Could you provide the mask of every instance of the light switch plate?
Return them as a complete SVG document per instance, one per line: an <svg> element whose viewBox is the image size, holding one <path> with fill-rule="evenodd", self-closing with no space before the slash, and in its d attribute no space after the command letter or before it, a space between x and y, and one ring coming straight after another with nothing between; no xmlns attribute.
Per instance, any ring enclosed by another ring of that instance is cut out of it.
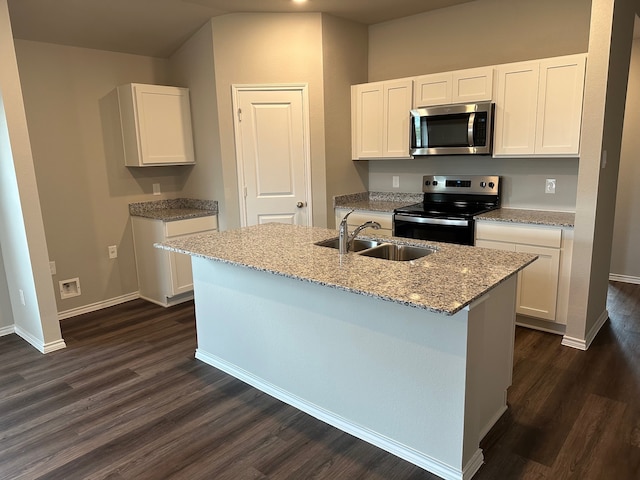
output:
<svg viewBox="0 0 640 480"><path fill-rule="evenodd" d="M399 176L395 175L393 176L392 177L392 184L393 188L399 188Z"/></svg>

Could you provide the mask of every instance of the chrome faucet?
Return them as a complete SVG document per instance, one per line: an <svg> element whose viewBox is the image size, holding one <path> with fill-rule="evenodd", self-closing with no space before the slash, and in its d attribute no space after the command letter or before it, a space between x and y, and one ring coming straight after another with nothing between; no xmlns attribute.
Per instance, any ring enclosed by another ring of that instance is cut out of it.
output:
<svg viewBox="0 0 640 480"><path fill-rule="evenodd" d="M339 227L339 253L344 254L348 253L349 249L357 235L364 229L368 228L378 229L382 227L378 222L372 221L368 221L356 228L351 235L349 235L347 221L348 216L355 210L352 210L346 214L341 221Z"/></svg>

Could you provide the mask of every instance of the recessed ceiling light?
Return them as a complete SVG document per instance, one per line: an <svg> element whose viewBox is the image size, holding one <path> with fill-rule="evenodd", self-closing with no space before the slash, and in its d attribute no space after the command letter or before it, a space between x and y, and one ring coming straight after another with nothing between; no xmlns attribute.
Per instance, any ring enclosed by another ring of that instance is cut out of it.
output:
<svg viewBox="0 0 640 480"><path fill-rule="evenodd" d="M299 4L305 3L308 1L306 0L293 0L293 3L301 3Z"/></svg>

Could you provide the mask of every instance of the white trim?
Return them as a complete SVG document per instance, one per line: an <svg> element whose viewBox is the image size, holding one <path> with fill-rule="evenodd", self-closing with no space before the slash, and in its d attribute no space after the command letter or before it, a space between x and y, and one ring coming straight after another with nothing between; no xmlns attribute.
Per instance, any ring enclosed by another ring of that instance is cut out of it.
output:
<svg viewBox="0 0 640 480"><path fill-rule="evenodd" d="M9 335L15 333L15 329L14 325L10 325L2 328L0 328L0 337L3 336Z"/></svg>
<svg viewBox="0 0 640 480"><path fill-rule="evenodd" d="M58 320L61 320L96 311L140 298L139 292L132 292L134 293L127 294L103 301L59 312L58 313Z"/></svg>
<svg viewBox="0 0 640 480"><path fill-rule="evenodd" d="M361 426L333 413L268 382L233 364L197 348L195 358L223 371L260 390L316 418L341 430L425 469L447 480L469 480L478 470L483 463L482 449L478 449L462 471L452 467L376 432Z"/></svg>
<svg viewBox="0 0 640 480"><path fill-rule="evenodd" d="M307 226L313 226L313 215L311 165L310 113L309 90L308 83L286 83L284 84L232 84L232 109L234 129L234 140L237 175L237 184L239 200L241 227L247 226L246 198L244 197L245 179L243 162L240 161L238 146L242 145L238 125L237 110L238 112L238 93L241 91L278 91L291 90L300 91L302 97L304 148L305 187L306 191L307 215Z"/></svg>
<svg viewBox="0 0 640 480"><path fill-rule="evenodd" d="M14 325L15 333L42 353L45 353L45 346L43 342L39 339L35 337L28 332L19 327L20 326Z"/></svg>
<svg viewBox="0 0 640 480"><path fill-rule="evenodd" d="M479 442L483 439L508 409L507 404L498 411L482 429L479 436Z"/></svg>
<svg viewBox="0 0 640 480"><path fill-rule="evenodd" d="M66 344L64 340L62 339L52 342L43 345L43 353L46 354L50 353L54 351L59 350L66 348Z"/></svg>
<svg viewBox="0 0 640 480"><path fill-rule="evenodd" d="M596 322L587 334L584 340L579 338L564 336L561 343L562 345L586 351L589 347L604 324L605 324L609 317L607 310L604 310Z"/></svg>
<svg viewBox="0 0 640 480"><path fill-rule="evenodd" d="M610 273L609 275L609 279L610 281L614 281L633 284L640 284L640 277L634 276L623 275Z"/></svg>

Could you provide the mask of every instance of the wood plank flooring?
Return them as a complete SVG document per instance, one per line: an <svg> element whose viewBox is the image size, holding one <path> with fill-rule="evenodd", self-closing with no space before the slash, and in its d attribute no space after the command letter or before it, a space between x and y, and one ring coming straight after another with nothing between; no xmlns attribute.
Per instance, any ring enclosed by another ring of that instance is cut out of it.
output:
<svg viewBox="0 0 640 480"><path fill-rule="evenodd" d="M432 480L438 477L292 408L193 358L196 345L193 305L189 303L166 309L138 300L61 322L67 349L42 355L14 334L0 338L0 479L230 479L355 479ZM510 409L482 442L486 463L473 479L482 480L540 479L639 480L640 476L640 286L611 282L609 292L609 320L587 353L561 346L559 336L517 328L514 379L508 395Z"/></svg>

